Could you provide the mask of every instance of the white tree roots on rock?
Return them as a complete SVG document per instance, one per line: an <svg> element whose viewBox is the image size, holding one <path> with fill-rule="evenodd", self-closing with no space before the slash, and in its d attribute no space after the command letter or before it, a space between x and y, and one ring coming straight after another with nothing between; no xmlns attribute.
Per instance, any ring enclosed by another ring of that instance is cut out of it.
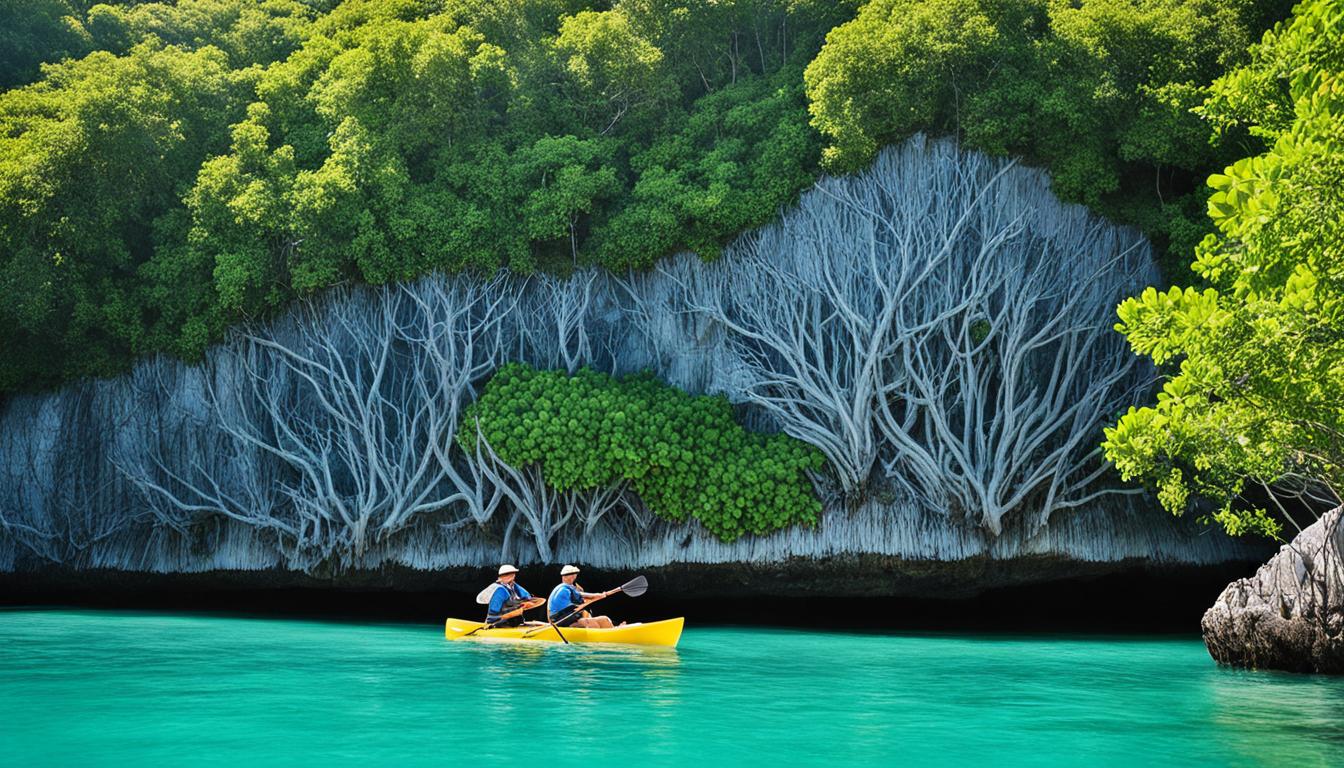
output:
<svg viewBox="0 0 1344 768"><path fill-rule="evenodd" d="M571 277L430 277L399 287L343 289L302 305L274 324L237 331L198 367L155 358L116 380L78 384L49 395L14 398L0 415L0 569L47 563L157 570L226 568L468 564L495 557L547 561L580 553L591 562L640 566L659 559L748 560L764 552L761 541L722 545L689 526L655 520L625 486L559 494L544 486L536 467L509 467L481 440L465 451L456 442L464 411L499 364L512 360L572 372L585 365L617 374L646 369L691 392L721 392L741 405L750 426L783 430L823 451L829 467L817 481L830 510L817 532L776 534L769 557L892 550L1062 552L1083 557L1151 556L1209 562L1232 556L1225 544L1194 541L1172 527L1161 545L1074 516L1053 526L1062 510L1101 518L1128 504L1100 499L1122 493L1095 450L1100 427L1152 377L1110 329L1115 304L1155 279L1148 245L1138 236L1055 201L1043 174L916 138L887 152L863 175L822 181L777 223L743 237L712 265L684 254L645 274L618 277L586 270ZM1090 546L1065 530L1095 530Z"/></svg>
<svg viewBox="0 0 1344 768"><path fill-rule="evenodd" d="M682 264L662 270L681 289L682 312L703 313L724 329L727 346L745 373L739 395L773 417L786 432L823 450L845 496L864 495L876 467L931 508L965 512L997 535L1006 516L1031 504L1037 525L1044 525L1052 512L1090 502L1103 494L1131 492L1098 482L1104 470L1096 449L1101 421L1130 401L1151 375L1111 329L1116 302L1154 277L1147 247L1140 238L1055 203L1043 182L1006 164L956 153L949 145L936 145L923 153L885 153L867 176L824 180L801 209L739 243L730 259L710 267Z"/></svg>

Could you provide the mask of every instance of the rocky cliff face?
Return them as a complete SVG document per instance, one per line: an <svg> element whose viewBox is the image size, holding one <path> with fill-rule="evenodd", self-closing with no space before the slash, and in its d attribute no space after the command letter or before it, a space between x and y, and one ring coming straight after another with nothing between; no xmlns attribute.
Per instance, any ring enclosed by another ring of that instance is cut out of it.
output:
<svg viewBox="0 0 1344 768"><path fill-rule="evenodd" d="M682 255L643 275L430 277L410 285L337 291L269 325L241 330L195 367L164 359L146 361L122 379L82 383L48 395L16 398L0 414L0 572L107 569L169 573L276 569L299 574L359 574L386 568L438 571L499 561L577 561L600 567L681 567L686 564L846 563L892 581L891 592L946 585L963 590L1146 564L1210 564L1259 558L1259 551L1169 518L1109 475L1096 450L1100 428L1153 378L1112 329L1115 304L1156 279L1147 242L1055 199L1041 173L918 138L888 151L863 175L822 181L775 224L744 236L711 265ZM573 371L582 365L617 374L647 369L687 391L724 393L752 428L784 431L819 448L829 462L814 482L827 507L819 527L724 543L693 526L656 519L623 487L556 493L542 484L535 468L507 466L484 441L464 452L454 441L464 411L494 369L510 360Z"/></svg>
<svg viewBox="0 0 1344 768"><path fill-rule="evenodd" d="M1308 527L1250 578L1232 582L1203 617L1202 626L1208 651L1219 663L1244 667L1338 674L1344 673L1344 508L1338 508Z"/></svg>

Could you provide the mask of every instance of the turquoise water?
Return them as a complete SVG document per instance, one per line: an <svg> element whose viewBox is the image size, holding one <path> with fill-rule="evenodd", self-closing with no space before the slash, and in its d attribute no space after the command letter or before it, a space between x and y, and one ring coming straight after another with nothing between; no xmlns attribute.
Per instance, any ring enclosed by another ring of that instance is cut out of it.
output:
<svg viewBox="0 0 1344 768"><path fill-rule="evenodd" d="M533 765L544 768L586 765L869 765L1344 766L1344 680L1217 669L1196 638L1165 639L859 634L731 628L689 628L676 651L444 641L440 628L187 615L56 610L0 610L0 764L9 765Z"/></svg>

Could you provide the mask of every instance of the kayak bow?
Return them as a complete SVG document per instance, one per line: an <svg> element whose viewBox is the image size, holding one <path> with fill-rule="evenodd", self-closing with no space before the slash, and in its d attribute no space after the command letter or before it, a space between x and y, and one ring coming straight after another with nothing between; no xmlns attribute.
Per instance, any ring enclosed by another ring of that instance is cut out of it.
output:
<svg viewBox="0 0 1344 768"><path fill-rule="evenodd" d="M675 647L679 641L685 618L678 618L646 623L637 623L603 629L568 626L561 629L565 639L572 643L599 643ZM471 638L526 641L561 642L561 638L553 626L540 627L536 625L482 629L483 623L450 618L445 622L445 635L448 640L464 639L470 633Z"/></svg>

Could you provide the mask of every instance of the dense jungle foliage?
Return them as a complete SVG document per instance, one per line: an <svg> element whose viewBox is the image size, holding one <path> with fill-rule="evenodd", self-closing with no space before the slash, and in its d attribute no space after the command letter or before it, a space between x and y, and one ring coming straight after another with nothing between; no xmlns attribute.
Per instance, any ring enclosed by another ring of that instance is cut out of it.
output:
<svg viewBox="0 0 1344 768"><path fill-rule="evenodd" d="M577 264L636 269L683 248L711 259L737 232L765 222L822 171L859 168L881 145L920 130L959 136L972 147L1019 155L1050 169L1062 196L1143 228L1178 256L1205 234L1203 176L1261 144L1236 124L1219 134L1193 112L1219 74L1247 62L1248 45L1288 7L1280 0L870 0L617 0L192 0L87 4L84 0L0 0L0 136L0 393L50 386L73 377L116 373L140 355L164 352L194 360L233 323L274 313L296 297L352 280L383 284L434 270L572 270Z"/></svg>
<svg viewBox="0 0 1344 768"><path fill-rule="evenodd" d="M1266 141L1268 150L1240 159L1209 179L1208 213L1217 228L1197 246L1194 265L1200 284L1163 292L1152 288L1121 305L1119 326L1137 352L1173 369L1154 406L1130 410L1107 434L1106 453L1127 479L1139 478L1157 486L1162 504L1179 515L1198 498L1217 502L1209 516L1231 532L1280 536L1295 514L1280 498L1305 497L1316 505L1338 504L1344 485L1344 1L1310 0L1297 8L1292 20L1270 33L1253 50L1251 63L1219 78L1200 113L1223 131L1245 127ZM1263 503L1246 503L1247 491L1257 492Z"/></svg>
<svg viewBox="0 0 1344 768"><path fill-rule="evenodd" d="M480 436L509 466L539 466L547 485L561 492L601 491L628 486L653 513L676 522L694 518L723 541L732 541L746 533L763 534L796 524L815 524L822 509L806 473L820 470L824 462L821 452L784 434L764 435L748 432L734 421L731 404L721 396L692 396L645 375L616 378L584 368L571 377L562 371L539 371L522 364L509 364L501 368L466 415L458 435L459 445L470 454L477 453Z"/></svg>

